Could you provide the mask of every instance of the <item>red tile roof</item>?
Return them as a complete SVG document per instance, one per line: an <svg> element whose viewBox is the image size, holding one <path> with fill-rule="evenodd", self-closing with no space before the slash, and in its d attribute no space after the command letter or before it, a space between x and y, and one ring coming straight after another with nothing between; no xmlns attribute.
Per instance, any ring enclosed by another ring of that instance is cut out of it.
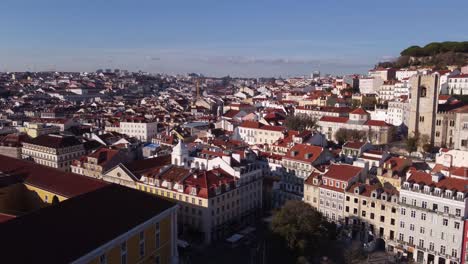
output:
<svg viewBox="0 0 468 264"><path fill-rule="evenodd" d="M88 177L66 172L53 168L37 164L28 161L7 157L0 154L0 172L7 174L16 176L22 179L24 183L68 198L98 189L109 184L108 183Z"/></svg>
<svg viewBox="0 0 468 264"><path fill-rule="evenodd" d="M349 181L354 177L361 173L363 169L363 168L345 164L334 164L330 165L328 170L324 175L324 177L332 178L334 179L348 182Z"/></svg>
<svg viewBox="0 0 468 264"><path fill-rule="evenodd" d="M322 154L324 148L320 147L311 145L301 144L296 144L289 150L287 155L282 158L292 160L309 163L312 163L316 161L318 157Z"/></svg>
<svg viewBox="0 0 468 264"><path fill-rule="evenodd" d="M349 119L350 118L344 117L336 117L328 116L324 116L320 118L320 121L324 122L328 122L343 123L347 123Z"/></svg>
<svg viewBox="0 0 468 264"><path fill-rule="evenodd" d="M374 120L369 120L363 125L373 126L390 127L391 125L385 122L386 121Z"/></svg>
<svg viewBox="0 0 468 264"><path fill-rule="evenodd" d="M358 108L354 110L350 113L353 114L362 115L366 115L369 113L367 112L362 108Z"/></svg>
<svg viewBox="0 0 468 264"><path fill-rule="evenodd" d="M455 190L461 192L468 192L465 188L468 184L468 180L464 179L460 179L451 177L444 177L438 182L432 182L432 175L428 173L421 171L413 171L407 181L430 186L434 186L442 189Z"/></svg>
<svg viewBox="0 0 468 264"><path fill-rule="evenodd" d="M348 141L344 143L343 147L355 149L359 149L363 147L366 143L367 142L352 141Z"/></svg>

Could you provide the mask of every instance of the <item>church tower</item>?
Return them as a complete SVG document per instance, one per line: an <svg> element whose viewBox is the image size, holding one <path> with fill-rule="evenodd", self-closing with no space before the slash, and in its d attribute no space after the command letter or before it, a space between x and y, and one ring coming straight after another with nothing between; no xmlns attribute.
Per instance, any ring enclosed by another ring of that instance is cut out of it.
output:
<svg viewBox="0 0 468 264"><path fill-rule="evenodd" d="M437 75L418 75L420 74L410 77L411 89L410 106L408 136L412 136L419 135L419 136L426 135L430 138L430 143L434 144L435 119L437 111L438 99L438 84L439 80Z"/></svg>
<svg viewBox="0 0 468 264"><path fill-rule="evenodd" d="M189 167L188 161L189 157L189 155L187 147L182 141L183 140L179 140L178 144L172 149L171 158L171 162L173 165L180 166Z"/></svg>

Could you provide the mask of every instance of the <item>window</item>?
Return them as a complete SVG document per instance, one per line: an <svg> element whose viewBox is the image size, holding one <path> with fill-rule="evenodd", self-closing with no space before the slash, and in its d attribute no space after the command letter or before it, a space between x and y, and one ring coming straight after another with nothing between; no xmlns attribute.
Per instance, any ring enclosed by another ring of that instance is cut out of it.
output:
<svg viewBox="0 0 468 264"><path fill-rule="evenodd" d="M452 249L452 251L451 256L455 258L457 257L457 250L456 249Z"/></svg>
<svg viewBox="0 0 468 264"><path fill-rule="evenodd" d="M449 213L449 207L448 206L444 206L444 213Z"/></svg>
<svg viewBox="0 0 468 264"><path fill-rule="evenodd" d="M425 233L425 228L424 227L420 227L420 233L423 234Z"/></svg>
<svg viewBox="0 0 468 264"><path fill-rule="evenodd" d="M350 201L350 197L348 196L346 196L346 201Z"/></svg>
<svg viewBox="0 0 468 264"><path fill-rule="evenodd" d="M144 233L142 230L139 235L139 253L140 257L143 257L145 254L145 246Z"/></svg>
<svg viewBox="0 0 468 264"><path fill-rule="evenodd" d="M419 239L419 247L424 248L424 240L423 239Z"/></svg>
<svg viewBox="0 0 468 264"><path fill-rule="evenodd" d="M410 224L410 230L413 231L414 231L415 227L414 224Z"/></svg>
<svg viewBox="0 0 468 264"><path fill-rule="evenodd" d="M401 214L404 215L406 214L406 212L405 208L401 208Z"/></svg>
<svg viewBox="0 0 468 264"><path fill-rule="evenodd" d="M122 242L124 243L121 243L121 262L122 264L126 264L127 262L127 246L126 242Z"/></svg>
<svg viewBox="0 0 468 264"><path fill-rule="evenodd" d="M404 228L405 227L405 223L402 221L400 221L400 228Z"/></svg>
<svg viewBox="0 0 468 264"><path fill-rule="evenodd" d="M416 214L417 213L413 210L411 210L411 217L414 218L415 218Z"/></svg>
<svg viewBox="0 0 468 264"><path fill-rule="evenodd" d="M429 244L429 250L434 251L434 244L435 243L431 242Z"/></svg>
<svg viewBox="0 0 468 264"><path fill-rule="evenodd" d="M381 210L385 210L385 205L381 205Z"/></svg>
<svg viewBox="0 0 468 264"><path fill-rule="evenodd" d="M107 262L106 254L105 253L103 254L99 257L100 263L101 264L106 264Z"/></svg>
<svg viewBox="0 0 468 264"><path fill-rule="evenodd" d="M158 222L156 223L155 234L155 240L156 248L159 248L160 246L160 223Z"/></svg>
<svg viewBox="0 0 468 264"><path fill-rule="evenodd" d="M366 215L366 211L362 211L362 217L365 217Z"/></svg>
<svg viewBox="0 0 468 264"><path fill-rule="evenodd" d="M444 226L448 226L448 219L443 219L443 224Z"/></svg>
<svg viewBox="0 0 468 264"><path fill-rule="evenodd" d="M427 88L425 87L421 87L420 90L420 97L426 97L427 95Z"/></svg>
<svg viewBox="0 0 468 264"><path fill-rule="evenodd" d="M426 213L421 213L421 220L426 220Z"/></svg>
<svg viewBox="0 0 468 264"><path fill-rule="evenodd" d="M370 215L370 219L374 219L374 213L371 213Z"/></svg>
<svg viewBox="0 0 468 264"><path fill-rule="evenodd" d="M454 224L454 228L456 229L460 229L460 223L459 222L455 222Z"/></svg>
<svg viewBox="0 0 468 264"><path fill-rule="evenodd" d="M356 197L354 200L354 203L358 203L358 199Z"/></svg>
<svg viewBox="0 0 468 264"><path fill-rule="evenodd" d="M428 202L424 201L422 203L422 208L427 208L427 203Z"/></svg>
<svg viewBox="0 0 468 264"><path fill-rule="evenodd" d="M409 240L408 241L410 245L414 245L414 237L410 236L409 235Z"/></svg>
<svg viewBox="0 0 468 264"><path fill-rule="evenodd" d="M375 203L373 202L371 202L371 207L374 208L375 208Z"/></svg>
<svg viewBox="0 0 468 264"><path fill-rule="evenodd" d="M456 216L461 216L461 209L456 209Z"/></svg>
<svg viewBox="0 0 468 264"><path fill-rule="evenodd" d="M399 236L399 241L404 241L404 234L400 233Z"/></svg>
<svg viewBox="0 0 468 264"><path fill-rule="evenodd" d="M445 254L446 250L446 247L442 245L441 244L440 253L441 254Z"/></svg>
<svg viewBox="0 0 468 264"><path fill-rule="evenodd" d="M385 222L385 217L384 216L380 216L380 222Z"/></svg>
<svg viewBox="0 0 468 264"><path fill-rule="evenodd" d="M395 225L395 219L391 218L391 222L390 223L391 225Z"/></svg>

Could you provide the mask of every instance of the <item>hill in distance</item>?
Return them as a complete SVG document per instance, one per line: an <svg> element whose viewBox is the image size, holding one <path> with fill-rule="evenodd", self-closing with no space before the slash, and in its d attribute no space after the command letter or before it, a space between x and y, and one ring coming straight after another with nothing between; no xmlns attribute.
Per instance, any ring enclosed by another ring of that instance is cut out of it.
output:
<svg viewBox="0 0 468 264"><path fill-rule="evenodd" d="M417 46L411 46L401 51L400 56L393 61L379 62L375 67L391 67L404 68L414 66L430 66L439 69L444 69L450 65L462 66L468 64L468 41L458 42L449 41L445 42L433 42L428 44L423 47Z"/></svg>

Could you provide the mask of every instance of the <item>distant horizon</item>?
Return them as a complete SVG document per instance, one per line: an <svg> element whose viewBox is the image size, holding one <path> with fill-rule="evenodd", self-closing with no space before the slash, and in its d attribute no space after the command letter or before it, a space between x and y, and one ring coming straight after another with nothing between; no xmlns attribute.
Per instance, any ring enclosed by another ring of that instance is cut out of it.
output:
<svg viewBox="0 0 468 264"><path fill-rule="evenodd" d="M86 0L74 2L54 0L43 2L28 0L19 1L5 0L0 18L0 29L5 39L0 44L0 71L45 71L92 72L101 68L126 69L133 72L165 73L172 75L195 72L214 77L231 76L248 78L310 75L314 71L336 75L363 74L380 62L398 57L402 50L413 45L422 46L435 41L462 41L468 39L468 31L459 30L468 22L468 6L465 1L454 1L449 5L442 5L438 3L396 0L389 5L379 5L369 0L346 2L332 0L325 2L299 1L246 1L224 2L209 0L196 2L143 0L138 2L123 0L108 2Z"/></svg>

